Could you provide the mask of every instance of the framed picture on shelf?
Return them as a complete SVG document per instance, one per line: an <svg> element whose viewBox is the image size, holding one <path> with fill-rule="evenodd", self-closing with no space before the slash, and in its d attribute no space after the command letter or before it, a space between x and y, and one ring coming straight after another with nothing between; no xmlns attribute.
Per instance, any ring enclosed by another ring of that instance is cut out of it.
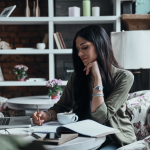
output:
<svg viewBox="0 0 150 150"><path fill-rule="evenodd" d="M64 61L63 66L64 64L64 76L65 80L69 80L69 79L71 75L74 70L72 61Z"/></svg>
<svg viewBox="0 0 150 150"><path fill-rule="evenodd" d="M0 17L9 17L12 12L16 7L16 5L12 6L11 6L4 9L0 15Z"/></svg>

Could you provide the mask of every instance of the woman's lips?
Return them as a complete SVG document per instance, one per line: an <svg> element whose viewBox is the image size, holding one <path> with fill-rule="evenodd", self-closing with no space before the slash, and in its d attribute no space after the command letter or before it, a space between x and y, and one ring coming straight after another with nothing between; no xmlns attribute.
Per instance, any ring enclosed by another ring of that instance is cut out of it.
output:
<svg viewBox="0 0 150 150"><path fill-rule="evenodd" d="M83 61L87 59L88 58L84 58L84 59L81 60Z"/></svg>

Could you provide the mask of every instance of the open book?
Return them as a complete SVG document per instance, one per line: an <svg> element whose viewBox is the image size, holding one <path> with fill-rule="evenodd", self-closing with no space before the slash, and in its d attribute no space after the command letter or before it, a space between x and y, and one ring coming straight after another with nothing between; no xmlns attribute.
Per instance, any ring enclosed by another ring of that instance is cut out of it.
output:
<svg viewBox="0 0 150 150"><path fill-rule="evenodd" d="M120 131L114 128L109 127L96 122L97 121L95 121L88 119L86 120L85 120L77 122L64 125L61 125L57 127L56 131L57 135L61 136L60 135L62 134L69 133L77 133L85 136L94 137L100 137L120 132ZM34 131L34 133L51 133L48 131Z"/></svg>

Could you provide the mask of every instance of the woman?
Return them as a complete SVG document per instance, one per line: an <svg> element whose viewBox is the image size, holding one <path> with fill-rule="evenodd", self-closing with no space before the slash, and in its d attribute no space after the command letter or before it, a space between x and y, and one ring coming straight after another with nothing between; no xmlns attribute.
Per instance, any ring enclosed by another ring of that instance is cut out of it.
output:
<svg viewBox="0 0 150 150"><path fill-rule="evenodd" d="M120 133L114 134L107 136L106 142L99 148L103 150L106 149L116 149L121 146L132 143L132 142L136 141L136 137L129 119L128 115L126 115L126 106L125 102L127 99L129 91L133 83L134 78L132 73L126 70L120 68L114 57L112 49L110 40L107 34L103 28L96 25L91 25L82 29L76 33L73 43L73 51L72 55L74 68L74 71L65 88L63 94L57 104L56 104L46 112L40 112L39 116L41 117L42 122L53 120L57 119L57 113L64 112L68 112L73 109L73 111L79 116L79 120L88 119L92 119L100 123L120 130ZM39 125L37 114L37 111L33 115L33 120L35 124Z"/></svg>

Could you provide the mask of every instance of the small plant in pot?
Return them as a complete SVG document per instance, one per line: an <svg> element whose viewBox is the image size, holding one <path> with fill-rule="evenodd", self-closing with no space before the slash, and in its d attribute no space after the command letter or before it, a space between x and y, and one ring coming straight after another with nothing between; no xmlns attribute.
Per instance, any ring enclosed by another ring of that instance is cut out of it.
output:
<svg viewBox="0 0 150 150"><path fill-rule="evenodd" d="M62 80L61 79L57 80L59 79L54 79L50 81L49 79L46 83L46 87L50 88L48 90L48 96L52 98L50 99L59 99L60 95L61 92L61 95L63 91L62 90L61 86L59 85L62 85Z"/></svg>
<svg viewBox="0 0 150 150"><path fill-rule="evenodd" d="M28 69L28 67L24 65L20 64L22 65L18 65L14 66L13 72L16 76L18 81L25 81L25 79L27 76L26 72Z"/></svg>

